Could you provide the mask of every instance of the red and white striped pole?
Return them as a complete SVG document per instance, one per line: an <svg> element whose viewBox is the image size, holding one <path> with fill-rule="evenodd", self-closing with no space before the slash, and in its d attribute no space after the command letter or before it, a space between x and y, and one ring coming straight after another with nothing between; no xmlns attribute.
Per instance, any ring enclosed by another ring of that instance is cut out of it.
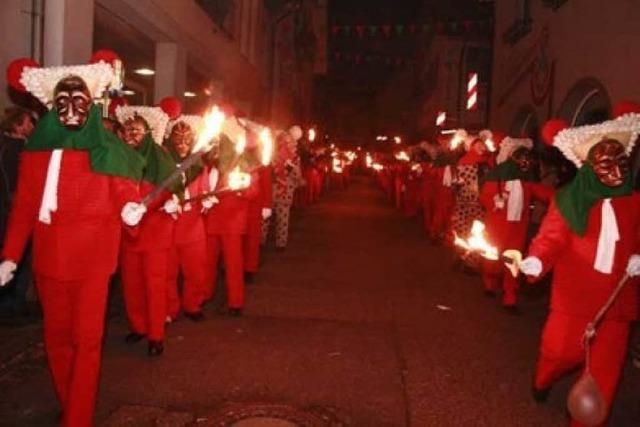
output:
<svg viewBox="0 0 640 427"><path fill-rule="evenodd" d="M478 100L478 73L474 72L469 73L467 91L467 101L466 110L474 110L477 108Z"/></svg>

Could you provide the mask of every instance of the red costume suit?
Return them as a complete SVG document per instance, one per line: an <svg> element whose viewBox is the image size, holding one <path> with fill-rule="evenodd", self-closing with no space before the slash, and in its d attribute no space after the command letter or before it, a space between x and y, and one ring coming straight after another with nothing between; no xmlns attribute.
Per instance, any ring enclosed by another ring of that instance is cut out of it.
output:
<svg viewBox="0 0 640 427"><path fill-rule="evenodd" d="M200 312L207 290L207 240L201 202L185 204L175 223L173 242L170 253L170 260L168 268L167 298L168 315L173 319L177 318L181 306L184 311L191 314ZM187 187L185 194L186 199L200 195L209 191L209 181L206 171L202 171ZM182 299L178 294L178 277L181 270L183 278L183 284Z"/></svg>
<svg viewBox="0 0 640 427"><path fill-rule="evenodd" d="M444 166L442 167L434 167L431 171L434 186L431 192L434 203L431 220L428 227L430 238L437 239L441 238L448 228L455 201L455 195L451 183L445 180L445 175L448 167L450 174L453 166Z"/></svg>
<svg viewBox="0 0 640 427"><path fill-rule="evenodd" d="M487 181L481 189L480 200L485 209L484 221L489 242L498 248L499 254L508 249L514 249L522 252L525 248L526 236L530 218L532 199L536 199L548 203L554 192L552 188L536 183L519 180L523 190L522 210L520 220L508 221L508 209L506 205L501 209L495 208L494 197L508 195L507 182L503 181ZM516 306L517 300L518 280L509 272L502 262L496 261L484 260L482 276L485 290L491 292L498 290L501 284L503 291L503 306Z"/></svg>
<svg viewBox="0 0 640 427"><path fill-rule="evenodd" d="M23 151L17 187L3 251L4 259L19 260L30 236L33 235L33 264L39 296L44 312L44 343L56 393L63 409L63 426L88 426L92 424L100 366L100 358L109 278L116 269L121 229L120 212L125 202L139 199L136 181L95 173L91 169L88 151L63 149L57 194L57 210L51 214L51 224L44 224L37 219L52 151Z"/></svg>
<svg viewBox="0 0 640 427"><path fill-rule="evenodd" d="M244 238L244 271L250 273L257 273L260 259L260 245L262 240L263 230L263 209L271 209L272 205L272 180L270 167L261 167L256 175L258 182L255 184L258 190L255 196L249 202L247 232Z"/></svg>
<svg viewBox="0 0 640 427"><path fill-rule="evenodd" d="M141 335L146 335L150 341L160 341L164 339L167 310L166 284L174 231L175 221L170 215L160 209L163 203L170 197L170 193L166 193L152 204L138 226L137 232L125 233L122 244L120 268L127 315L132 332ZM146 195L154 189L153 185L144 180L140 185L142 196Z"/></svg>
<svg viewBox="0 0 640 427"><path fill-rule="evenodd" d="M417 215L421 203L422 189L422 185L421 172L416 171L409 169L404 176L403 183L403 188L404 188L402 204L404 216L411 217Z"/></svg>
<svg viewBox="0 0 640 427"><path fill-rule="evenodd" d="M604 304L623 275L631 254L638 253L638 231L640 227L640 196L634 195L611 199L621 239L616 243L612 274L605 274L595 270L594 266L601 225L602 199L593 205L589 212L586 233L581 237L571 230L554 202L543 222L539 233L530 246L528 255L540 258L544 273L554 269L551 300L551 310L544 329L534 384L537 389L547 389L560 377L583 364L585 354L582 344L583 333L587 324ZM638 287L636 282L627 286L605 317L592 344L590 370L602 393L608 409L610 408L619 379L626 353L630 322L637 318L638 302Z"/></svg>
<svg viewBox="0 0 640 427"><path fill-rule="evenodd" d="M248 189L241 192L229 192L218 196L219 202L210 209L205 218L210 276L207 280L208 289L205 295L206 300L212 298L217 280L217 268L220 256L223 255L225 269L228 304L229 309L241 310L245 303L243 246L243 236L247 233L250 199L254 197L256 193L255 176L252 176L252 184Z"/></svg>

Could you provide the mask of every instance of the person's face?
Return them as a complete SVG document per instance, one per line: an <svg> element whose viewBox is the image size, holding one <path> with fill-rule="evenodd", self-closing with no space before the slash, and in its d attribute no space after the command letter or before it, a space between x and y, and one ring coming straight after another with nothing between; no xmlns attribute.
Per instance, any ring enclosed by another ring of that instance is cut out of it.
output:
<svg viewBox="0 0 640 427"><path fill-rule="evenodd" d="M15 133L26 139L30 137L34 129L34 125L31 117L25 114L21 123L15 128Z"/></svg>
<svg viewBox="0 0 640 427"><path fill-rule="evenodd" d="M533 169L534 163L534 159L532 154L530 150L522 149L515 152L512 158L518 167L522 172L528 172Z"/></svg>
<svg viewBox="0 0 640 427"><path fill-rule="evenodd" d="M487 147L482 141L478 140L474 142L471 149L475 151L477 155L484 155L487 151Z"/></svg>
<svg viewBox="0 0 640 427"><path fill-rule="evenodd" d="M173 127L170 137L170 141L175 151L180 158L184 158L190 153L192 146L194 142L194 135L190 127L184 123L180 122Z"/></svg>
<svg viewBox="0 0 640 427"><path fill-rule="evenodd" d="M65 127L70 130L77 130L83 126L87 120L90 104L91 106L91 96L85 82L80 78L76 76L72 76L61 80L56 86L54 93L54 105L61 123Z"/></svg>
<svg viewBox="0 0 640 427"><path fill-rule="evenodd" d="M589 160L598 179L603 185L614 188L622 185L628 175L630 170L629 163L629 158L625 151L624 146L615 140L605 140L595 145L591 152Z"/></svg>
<svg viewBox="0 0 640 427"><path fill-rule="evenodd" d="M139 119L134 117L126 121L124 125L124 137L123 139L126 144L134 148L136 148L140 146L147 132L144 123Z"/></svg>

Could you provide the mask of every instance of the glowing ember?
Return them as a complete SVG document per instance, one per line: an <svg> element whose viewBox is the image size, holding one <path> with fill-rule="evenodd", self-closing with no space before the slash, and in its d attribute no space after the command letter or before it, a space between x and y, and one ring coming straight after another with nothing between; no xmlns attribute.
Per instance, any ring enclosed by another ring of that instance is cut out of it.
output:
<svg viewBox="0 0 640 427"><path fill-rule="evenodd" d="M422 166L418 163L416 163L412 165L411 170L415 172L421 173L422 171Z"/></svg>
<svg viewBox="0 0 640 427"><path fill-rule="evenodd" d="M206 113L203 118L203 125L199 133L195 146L194 144L193 152L198 152L209 148L213 139L218 137L221 131L225 118L225 116L216 105L211 110Z"/></svg>
<svg viewBox="0 0 640 427"><path fill-rule="evenodd" d="M408 154L404 151L399 151L401 152L396 153L395 157L397 160L404 161L410 161L410 158Z"/></svg>
<svg viewBox="0 0 640 427"><path fill-rule="evenodd" d="M248 188L251 183L251 178L250 174L242 172L239 167L234 168L229 174L228 179L228 186L230 190L237 191Z"/></svg>
<svg viewBox="0 0 640 427"><path fill-rule="evenodd" d="M273 142L270 131L267 127L260 132L259 136L259 140L261 143L261 161L262 165L266 166L270 164L272 159L273 151Z"/></svg>
<svg viewBox="0 0 640 427"><path fill-rule="evenodd" d="M466 250L467 253L474 252L478 253L483 257L490 260L498 260L499 256L497 248L488 243L485 237L485 226L482 222L475 220L472 226L471 233L468 239L463 239L456 235L454 239L454 244Z"/></svg>
<svg viewBox="0 0 640 427"><path fill-rule="evenodd" d="M395 136L394 139L395 144L400 144L402 141L401 137L397 136Z"/></svg>

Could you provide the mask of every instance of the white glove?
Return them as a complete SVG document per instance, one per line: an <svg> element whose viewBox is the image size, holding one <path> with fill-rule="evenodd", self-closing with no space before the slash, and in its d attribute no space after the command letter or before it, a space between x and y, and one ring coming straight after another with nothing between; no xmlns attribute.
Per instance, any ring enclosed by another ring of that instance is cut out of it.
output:
<svg viewBox="0 0 640 427"><path fill-rule="evenodd" d="M542 272L543 267L540 259L533 256L529 256L522 261L519 266L521 272L529 276L538 277Z"/></svg>
<svg viewBox="0 0 640 427"><path fill-rule="evenodd" d="M132 202L127 202L124 206L121 212L121 217L124 223L129 226L135 226L139 223L147 209L143 204Z"/></svg>
<svg viewBox="0 0 640 427"><path fill-rule="evenodd" d="M202 212L209 211L207 210L211 209L214 205L219 203L219 199L215 196L210 196L202 200L201 205L202 203Z"/></svg>
<svg viewBox="0 0 640 427"><path fill-rule="evenodd" d="M640 276L640 255L636 254L633 254L629 259L626 269L626 273L631 277L633 277Z"/></svg>
<svg viewBox="0 0 640 427"><path fill-rule="evenodd" d="M162 209L167 213L171 215L175 215L179 213L180 213L181 209L179 201L176 196L171 197L173 198L167 200L164 205Z"/></svg>
<svg viewBox="0 0 640 427"><path fill-rule="evenodd" d="M209 187L211 190L215 190L219 179L219 172L217 168L212 168L209 173Z"/></svg>
<svg viewBox="0 0 640 427"><path fill-rule="evenodd" d="M496 210L500 210L504 209L505 205L505 199L500 195L495 195L493 201L494 199L494 209Z"/></svg>
<svg viewBox="0 0 640 427"><path fill-rule="evenodd" d="M17 264L10 260L4 260L0 265L0 287L4 286L13 279L15 272L17 268Z"/></svg>
<svg viewBox="0 0 640 427"><path fill-rule="evenodd" d="M272 209L270 208L263 208L262 211L262 218L264 219L268 219L272 214Z"/></svg>

